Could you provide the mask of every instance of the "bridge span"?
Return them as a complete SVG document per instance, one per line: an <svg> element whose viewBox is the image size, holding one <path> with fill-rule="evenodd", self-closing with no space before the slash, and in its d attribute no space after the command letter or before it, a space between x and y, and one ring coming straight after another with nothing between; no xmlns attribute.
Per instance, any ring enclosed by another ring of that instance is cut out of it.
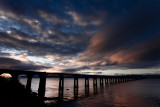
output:
<svg viewBox="0 0 160 107"><path fill-rule="evenodd" d="M147 77L140 75L122 75L118 76L100 75L92 75L78 74L60 73L51 73L41 72L29 71L13 70L9 70L1 69L0 71L0 75L4 73L7 73L11 75L12 76L12 80L17 81L19 76L22 75L26 75L27 79L26 89L31 90L31 85L32 79L34 75L39 75L40 80L39 85L38 92L38 96L43 99L45 97L46 83L46 77L55 77L59 78L59 94L58 98L63 99L64 85L64 78L74 78L74 94L75 98L78 97L78 78L85 78L85 84L84 82L85 89L89 89L89 78L92 78L93 80L93 87L96 88L97 86L97 79L101 80L99 81L100 87L103 87L104 84L117 84L126 82L136 80L143 79Z"/></svg>

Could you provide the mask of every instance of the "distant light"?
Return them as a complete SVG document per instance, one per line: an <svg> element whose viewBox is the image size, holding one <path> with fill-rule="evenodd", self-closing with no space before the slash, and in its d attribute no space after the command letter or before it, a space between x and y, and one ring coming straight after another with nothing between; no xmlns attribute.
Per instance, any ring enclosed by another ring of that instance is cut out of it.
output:
<svg viewBox="0 0 160 107"><path fill-rule="evenodd" d="M9 53L10 56L15 56L17 54L13 53Z"/></svg>
<svg viewBox="0 0 160 107"><path fill-rule="evenodd" d="M50 30L48 30L49 35L50 34L54 34L54 32Z"/></svg>
<svg viewBox="0 0 160 107"><path fill-rule="evenodd" d="M39 23L39 21L37 20L34 21L37 23Z"/></svg>
<svg viewBox="0 0 160 107"><path fill-rule="evenodd" d="M0 16L1 19L7 19L7 17L5 16Z"/></svg>
<svg viewBox="0 0 160 107"><path fill-rule="evenodd" d="M13 32L9 31L5 31L8 33L6 34L11 34Z"/></svg>
<svg viewBox="0 0 160 107"><path fill-rule="evenodd" d="M34 23L38 25L42 24L37 20L34 20Z"/></svg>
<svg viewBox="0 0 160 107"><path fill-rule="evenodd" d="M37 42L37 40L31 39L31 40L28 41L32 42Z"/></svg>
<svg viewBox="0 0 160 107"><path fill-rule="evenodd" d="M12 76L10 74L4 73L0 75L1 77L6 78L11 78Z"/></svg>

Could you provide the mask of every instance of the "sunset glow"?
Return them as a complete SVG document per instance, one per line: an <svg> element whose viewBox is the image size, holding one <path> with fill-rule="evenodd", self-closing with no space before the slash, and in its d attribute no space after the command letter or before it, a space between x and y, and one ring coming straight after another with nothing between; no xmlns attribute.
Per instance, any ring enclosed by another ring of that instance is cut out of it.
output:
<svg viewBox="0 0 160 107"><path fill-rule="evenodd" d="M109 0L91 0L87 1L75 0L68 1L60 0L13 0L2 0L0 3L0 69L25 70L52 72L74 73L87 74L98 74L104 75L109 74L113 75L118 74L159 74L160 70L160 28L160 5L159 7L160 2L156 0L133 0L129 1Z"/></svg>
<svg viewBox="0 0 160 107"><path fill-rule="evenodd" d="M10 74L4 73L0 75L1 77L6 78L11 78L12 76Z"/></svg>

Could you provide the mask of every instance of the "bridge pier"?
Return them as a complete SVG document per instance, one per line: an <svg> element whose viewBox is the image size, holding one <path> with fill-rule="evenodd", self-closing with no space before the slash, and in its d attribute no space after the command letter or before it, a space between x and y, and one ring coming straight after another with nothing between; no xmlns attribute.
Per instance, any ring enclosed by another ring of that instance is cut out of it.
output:
<svg viewBox="0 0 160 107"><path fill-rule="evenodd" d="M64 87L64 77L62 76L60 76L59 81L59 99L63 99L63 95Z"/></svg>
<svg viewBox="0 0 160 107"><path fill-rule="evenodd" d="M120 81L120 78L117 78L117 82L119 85Z"/></svg>
<svg viewBox="0 0 160 107"><path fill-rule="evenodd" d="M126 82L128 82L128 78L126 78Z"/></svg>
<svg viewBox="0 0 160 107"><path fill-rule="evenodd" d="M100 85L102 88L103 84L103 77L100 77Z"/></svg>
<svg viewBox="0 0 160 107"><path fill-rule="evenodd" d="M93 79L93 87L97 87L97 78L95 76Z"/></svg>
<svg viewBox="0 0 160 107"><path fill-rule="evenodd" d="M113 78L110 78L110 84L113 84Z"/></svg>
<svg viewBox="0 0 160 107"><path fill-rule="evenodd" d="M120 76L119 80L120 78L119 82L120 81L121 84L122 82L122 78Z"/></svg>
<svg viewBox="0 0 160 107"><path fill-rule="evenodd" d="M44 72L40 74L39 73L40 79L38 91L38 96L43 99L45 95L45 91L46 83L46 73Z"/></svg>
<svg viewBox="0 0 160 107"><path fill-rule="evenodd" d="M31 91L31 85L33 74L28 74L27 76L27 80L26 89L29 91Z"/></svg>
<svg viewBox="0 0 160 107"><path fill-rule="evenodd" d="M107 81L108 78L105 78L105 84L109 83L108 82L108 79Z"/></svg>
<svg viewBox="0 0 160 107"><path fill-rule="evenodd" d="M89 87L89 78L87 77L85 77L85 87Z"/></svg>
<svg viewBox="0 0 160 107"><path fill-rule="evenodd" d="M114 79L114 83L117 84L118 82L118 80L116 76Z"/></svg>
<svg viewBox="0 0 160 107"><path fill-rule="evenodd" d="M120 83L119 82L119 80L116 76L116 84Z"/></svg>
<svg viewBox="0 0 160 107"><path fill-rule="evenodd" d="M111 84L115 83L114 82L114 78L111 78Z"/></svg>
<svg viewBox="0 0 160 107"><path fill-rule="evenodd" d="M89 96L89 87L86 87L85 90L85 95L88 96Z"/></svg>
<svg viewBox="0 0 160 107"><path fill-rule="evenodd" d="M88 96L89 96L89 77L85 77L85 95Z"/></svg>
<svg viewBox="0 0 160 107"><path fill-rule="evenodd" d="M111 80L112 79L108 78L108 84L110 84Z"/></svg>
<svg viewBox="0 0 160 107"><path fill-rule="evenodd" d="M120 79L119 77L117 83L118 81L118 85L120 82Z"/></svg>
<svg viewBox="0 0 160 107"><path fill-rule="evenodd" d="M74 77L74 95L75 99L78 98L78 77Z"/></svg>
<svg viewBox="0 0 160 107"><path fill-rule="evenodd" d="M123 78L123 84L125 82L125 78Z"/></svg>
<svg viewBox="0 0 160 107"><path fill-rule="evenodd" d="M115 78L115 81L114 81L116 85L118 82L118 80L116 76Z"/></svg>
<svg viewBox="0 0 160 107"><path fill-rule="evenodd" d="M125 83L125 78L123 78L123 83Z"/></svg>
<svg viewBox="0 0 160 107"><path fill-rule="evenodd" d="M115 78L113 78L113 84L115 84Z"/></svg>
<svg viewBox="0 0 160 107"><path fill-rule="evenodd" d="M97 94L98 93L97 86L97 78L95 76L93 79L93 88L94 94Z"/></svg>
<svg viewBox="0 0 160 107"><path fill-rule="evenodd" d="M127 82L127 78L125 78L125 82Z"/></svg>
<svg viewBox="0 0 160 107"><path fill-rule="evenodd" d="M116 84L116 78L114 76L113 81L113 83Z"/></svg>
<svg viewBox="0 0 160 107"><path fill-rule="evenodd" d="M114 84L118 83L117 82L117 78L115 76L114 80Z"/></svg>

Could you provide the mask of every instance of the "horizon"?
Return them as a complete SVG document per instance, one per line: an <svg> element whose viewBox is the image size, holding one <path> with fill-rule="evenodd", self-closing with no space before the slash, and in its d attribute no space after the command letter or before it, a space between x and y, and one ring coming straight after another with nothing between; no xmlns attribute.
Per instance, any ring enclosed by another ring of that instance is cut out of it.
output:
<svg viewBox="0 0 160 107"><path fill-rule="evenodd" d="M29 71L34 71L52 73L64 73L94 75L143 75L147 74L152 75L160 75L160 5L160 1L154 0L131 0L127 1L111 0L86 0L88 1L74 0L67 1L61 0L13 0L1 0L0 3L0 69L20 70Z"/></svg>

